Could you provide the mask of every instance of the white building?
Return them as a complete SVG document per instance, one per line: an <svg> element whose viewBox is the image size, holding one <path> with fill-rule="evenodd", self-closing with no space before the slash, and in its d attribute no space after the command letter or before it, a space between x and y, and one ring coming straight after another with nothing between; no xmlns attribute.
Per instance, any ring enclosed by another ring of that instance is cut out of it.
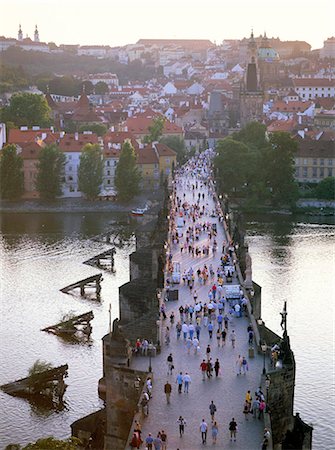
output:
<svg viewBox="0 0 335 450"><path fill-rule="evenodd" d="M298 94L300 99L304 100L308 100L318 98L330 98L335 97L335 79L319 78L297 78L293 80L294 88L295 92Z"/></svg>
<svg viewBox="0 0 335 450"><path fill-rule="evenodd" d="M5 123L0 123L0 150L5 145L6 141L6 127Z"/></svg>
<svg viewBox="0 0 335 450"><path fill-rule="evenodd" d="M111 47L107 46L93 45L91 46L80 46L78 49L78 55L81 56L92 56L98 58L105 58L107 57Z"/></svg>
<svg viewBox="0 0 335 450"><path fill-rule="evenodd" d="M103 82L107 84L109 88L114 87L118 87L119 85L119 81L117 75L112 73L98 73L96 74L90 74L89 77L89 81L91 81L93 85L95 85L100 82Z"/></svg>

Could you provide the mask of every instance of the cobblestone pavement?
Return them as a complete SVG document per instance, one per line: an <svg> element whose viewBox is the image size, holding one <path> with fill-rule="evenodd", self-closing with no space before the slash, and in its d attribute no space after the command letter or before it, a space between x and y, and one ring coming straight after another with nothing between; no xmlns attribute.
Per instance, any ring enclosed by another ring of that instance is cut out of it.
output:
<svg viewBox="0 0 335 450"><path fill-rule="evenodd" d="M175 326L179 316L178 306L193 303L193 297L188 287L181 284L179 288L179 300L175 302L167 302L167 316L163 328L163 337L165 327L170 325L169 316L171 311L174 311L176 319L171 328L171 341L169 345L163 344L161 353L152 359L153 377L152 397L149 403L149 415L142 420L142 434L143 440L151 432L154 437L160 429L168 434L168 450L194 450L206 447L213 447L219 449L239 449L252 450L261 448L264 425L262 421L249 414L248 421L243 413L245 394L250 389L252 396L260 384L263 362L262 356L255 354L255 358L248 358L248 335L247 330L248 322L246 318L231 318L225 347L218 347L214 327L213 340L209 339L208 330L202 325L200 336L200 351L195 355L193 349L188 353L182 337L177 341ZM196 258L181 252L179 248L172 246L173 261L180 262L182 271L192 266L195 272L201 266L212 263L215 271L219 265L222 245L225 238L223 226L217 219L206 216L204 220L217 223L217 232L218 252L214 258L211 252L208 257L200 257ZM212 347L211 355L213 362L218 358L221 366L221 375L203 381L199 363L206 358L205 353L208 342ZM188 393L178 394L176 377L179 372L190 374L192 382ZM219 430L216 445L212 442L209 406L212 399L218 409L215 415ZM249 370L246 375L237 375L236 362L238 355L246 356L249 366ZM197 281L194 287L198 293L198 299L208 303L209 284L201 287ZM149 358L141 356L133 359L132 367L148 370ZM228 426L233 416L238 425L236 442L230 442ZM203 418L208 423L207 443L203 445L199 427ZM168 379L172 386L171 403L167 404L164 392L164 385ZM186 421L185 434L180 439L177 421L181 414ZM172 375L167 375L167 355L172 352L175 368ZM205 201L211 211L215 206L212 197L208 195L208 191L206 187L202 192L206 193ZM234 350L228 337L233 328L237 334L236 347ZM188 190L186 194L186 200L193 204L192 193ZM177 193L181 198L185 191L177 184ZM206 241L207 235L201 234L200 244ZM184 230L190 225L188 220ZM199 192L195 191L195 200ZM226 314L228 309L226 304Z"/></svg>

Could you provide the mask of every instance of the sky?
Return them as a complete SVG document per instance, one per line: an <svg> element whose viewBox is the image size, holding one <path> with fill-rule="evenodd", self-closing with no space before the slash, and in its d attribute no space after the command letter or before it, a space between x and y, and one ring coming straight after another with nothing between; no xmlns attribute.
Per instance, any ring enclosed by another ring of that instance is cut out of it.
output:
<svg viewBox="0 0 335 450"><path fill-rule="evenodd" d="M311 44L313 48L321 48L325 39L335 35L335 0L329 0L164 0L8 0L4 0L2 4L0 34L9 37L17 37L18 26L21 24L24 36L33 37L34 27L38 25L41 41L59 44L102 45L118 46L136 42L139 38L161 38L208 39L219 44L225 39L239 39L249 36L252 27L256 36L266 32L269 37L278 37L282 40L304 40Z"/></svg>

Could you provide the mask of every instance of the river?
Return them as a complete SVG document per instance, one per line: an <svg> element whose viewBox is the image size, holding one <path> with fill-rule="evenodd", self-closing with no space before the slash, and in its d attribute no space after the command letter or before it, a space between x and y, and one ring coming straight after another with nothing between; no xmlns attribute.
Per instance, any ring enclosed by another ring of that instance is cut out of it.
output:
<svg viewBox="0 0 335 450"><path fill-rule="evenodd" d="M268 327L281 335L280 323L284 300L287 300L287 324L291 345L295 355L296 365L295 412L299 412L303 420L314 426L313 439L313 449L335 449L335 442L333 430L335 421L334 404L335 395L334 378L334 317L335 285L335 230L333 218L313 218L307 223L305 217L273 216L261 216L247 217L247 240L252 258L253 278L262 288L262 317Z"/></svg>
<svg viewBox="0 0 335 450"><path fill-rule="evenodd" d="M1 218L0 257L1 305L0 340L1 344L0 385L25 376L28 370L38 358L59 365L69 363L68 388L65 395L67 407L61 411L53 412L39 408L22 399L11 397L0 391L1 412L0 417L0 449L11 443L27 443L44 436L67 437L70 432L70 424L79 418L99 409L102 405L97 394L97 383L102 374L101 337L108 332L108 308L112 304L112 319L118 315L118 287L129 280L129 254L134 248L132 243L116 252L116 275L104 273L100 303L61 293L58 289L100 271L92 267L83 265L83 261L109 248L106 244L95 242L91 238L105 231L111 221L125 216L103 212L99 213L2 213ZM300 412L303 419L314 425L314 449L333 449L332 426L334 422L332 397L334 360L333 328L334 324L334 247L335 227L330 223L303 223L286 216L247 217L247 236L253 261L253 279L263 287L262 316L268 326L279 333L280 315L284 299L288 301L288 329L297 364L295 410ZM70 344L55 336L39 331L43 327L57 323L68 312L83 313L92 309L94 313L92 340L89 344Z"/></svg>

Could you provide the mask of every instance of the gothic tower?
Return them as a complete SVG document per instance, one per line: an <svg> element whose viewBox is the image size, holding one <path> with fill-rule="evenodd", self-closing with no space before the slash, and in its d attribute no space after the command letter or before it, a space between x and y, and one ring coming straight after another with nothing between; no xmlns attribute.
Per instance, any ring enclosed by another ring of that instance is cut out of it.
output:
<svg viewBox="0 0 335 450"><path fill-rule="evenodd" d="M23 40L23 33L21 28L21 24L19 25L18 36L18 40L21 41Z"/></svg>
<svg viewBox="0 0 335 450"><path fill-rule="evenodd" d="M34 37L34 42L40 42L38 29L36 24L35 28Z"/></svg>
<svg viewBox="0 0 335 450"><path fill-rule="evenodd" d="M248 54L249 62L247 66L245 79L241 82L240 97L240 122L242 127L246 125L249 122L255 120L261 120L263 112L263 105L264 95L262 90L260 89L258 79L257 54L257 45L254 38L253 31L251 34L248 45Z"/></svg>

